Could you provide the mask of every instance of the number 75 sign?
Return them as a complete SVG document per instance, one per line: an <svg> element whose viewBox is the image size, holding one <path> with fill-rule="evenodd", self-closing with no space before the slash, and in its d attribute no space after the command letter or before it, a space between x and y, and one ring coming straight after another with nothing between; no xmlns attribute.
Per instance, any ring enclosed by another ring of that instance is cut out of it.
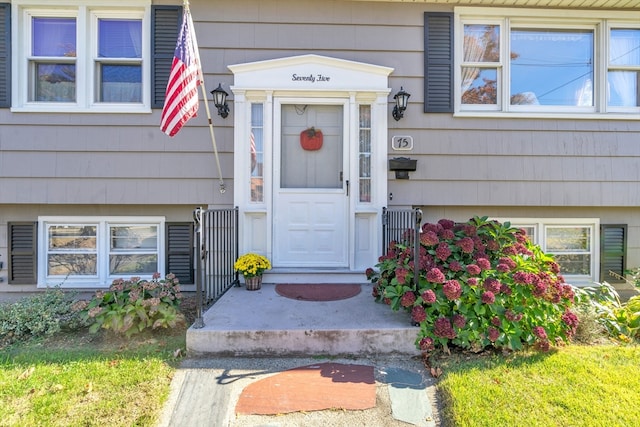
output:
<svg viewBox="0 0 640 427"><path fill-rule="evenodd" d="M413 136L392 136L392 150L404 151L413 150Z"/></svg>

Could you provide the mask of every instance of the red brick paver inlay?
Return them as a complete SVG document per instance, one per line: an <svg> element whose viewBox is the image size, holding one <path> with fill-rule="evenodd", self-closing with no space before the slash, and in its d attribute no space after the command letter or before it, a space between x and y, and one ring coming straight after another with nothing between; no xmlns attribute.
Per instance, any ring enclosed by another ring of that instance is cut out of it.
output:
<svg viewBox="0 0 640 427"><path fill-rule="evenodd" d="M247 415L253 414L260 415L280 414L292 412L331 409L361 410L375 407L376 399L376 390L373 366L332 363L322 363L291 369L252 383L243 390L236 405L236 414Z"/></svg>

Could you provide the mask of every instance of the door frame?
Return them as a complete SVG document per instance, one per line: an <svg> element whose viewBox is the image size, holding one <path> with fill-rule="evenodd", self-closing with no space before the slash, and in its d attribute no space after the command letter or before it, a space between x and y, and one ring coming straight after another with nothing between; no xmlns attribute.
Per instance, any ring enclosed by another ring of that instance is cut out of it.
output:
<svg viewBox="0 0 640 427"><path fill-rule="evenodd" d="M315 55L302 55L291 57L228 66L234 75L234 85L230 88L233 93L234 137L234 167L233 204L239 208L240 253L257 252L272 259L274 242L273 229L273 146L276 129L275 105L286 99L302 104L330 102L344 103L345 127L349 153L350 196L348 202L348 265L346 269L352 271L363 271L377 262L381 239L380 221L382 209L387 204L387 185L388 117L390 109L388 80L393 68ZM262 104L264 158L264 199L257 202L251 200L250 181L251 159L247 147L251 131L252 104ZM360 105L371 106L371 198L369 202L361 202L358 197L358 171L359 111ZM329 77L325 79L298 79L297 76L321 76Z"/></svg>

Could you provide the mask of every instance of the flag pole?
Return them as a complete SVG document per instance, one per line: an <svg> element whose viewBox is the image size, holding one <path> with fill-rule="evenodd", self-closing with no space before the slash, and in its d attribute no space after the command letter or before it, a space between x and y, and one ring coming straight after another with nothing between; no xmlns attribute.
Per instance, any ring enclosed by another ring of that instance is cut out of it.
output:
<svg viewBox="0 0 640 427"><path fill-rule="evenodd" d="M204 104L207 116L210 136L212 143L216 163L219 175L219 189L220 193L225 194L226 189L222 174L213 126L205 85L200 59L199 49L195 35L195 28L192 29L194 35L193 40L195 53L197 57L198 67L198 77L200 81L200 86L203 94ZM184 0L185 13L189 14L189 19L191 19L189 4L189 0Z"/></svg>

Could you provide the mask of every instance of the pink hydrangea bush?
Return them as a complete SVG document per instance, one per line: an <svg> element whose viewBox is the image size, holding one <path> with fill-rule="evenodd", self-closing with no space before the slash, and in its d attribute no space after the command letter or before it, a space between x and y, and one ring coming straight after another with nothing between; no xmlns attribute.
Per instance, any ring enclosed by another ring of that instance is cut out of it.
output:
<svg viewBox="0 0 640 427"><path fill-rule="evenodd" d="M574 288L565 282L553 257L531 243L523 230L482 217L475 217L467 222L458 224L446 219L423 225L420 237L418 284L414 285L414 248L408 243L392 242L389 252L380 258L376 268L367 268L367 277L374 283L373 294L376 301L386 303L394 310L404 309L411 314L412 321L420 326L415 346L428 353L439 347L446 348L451 345L478 351L488 346L516 350L531 346L545 351L557 343L569 341L577 329L577 316L570 310L574 300Z"/></svg>

